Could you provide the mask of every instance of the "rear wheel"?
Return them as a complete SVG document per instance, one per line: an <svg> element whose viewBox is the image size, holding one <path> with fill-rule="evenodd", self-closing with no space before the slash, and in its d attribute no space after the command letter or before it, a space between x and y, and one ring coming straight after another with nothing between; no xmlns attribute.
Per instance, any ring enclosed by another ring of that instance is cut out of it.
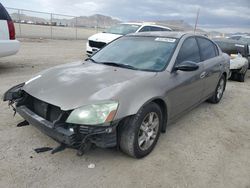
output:
<svg viewBox="0 0 250 188"><path fill-rule="evenodd" d="M222 75L219 81L215 91L212 97L208 99L208 101L215 104L220 102L221 99L224 93L225 88L226 84L226 79L224 75Z"/></svg>
<svg viewBox="0 0 250 188"><path fill-rule="evenodd" d="M162 124L162 113L160 108L157 104L153 103L150 103L144 107L134 116L127 118L123 124L121 129L120 136L120 147L122 151L133 157L137 158L141 158L147 155L152 151L156 144L159 137Z"/></svg>

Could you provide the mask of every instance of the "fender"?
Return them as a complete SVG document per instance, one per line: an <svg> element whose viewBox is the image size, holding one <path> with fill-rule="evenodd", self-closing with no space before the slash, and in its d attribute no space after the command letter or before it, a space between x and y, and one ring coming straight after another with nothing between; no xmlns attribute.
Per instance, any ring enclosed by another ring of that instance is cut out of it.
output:
<svg viewBox="0 0 250 188"><path fill-rule="evenodd" d="M158 96L159 97L154 97L146 101L137 111L137 113L145 106L152 102L154 102L159 105L162 111L163 119L163 123L161 128L161 132L165 133L166 132L166 128L168 123L168 119L169 115L168 106L166 102L162 97Z"/></svg>

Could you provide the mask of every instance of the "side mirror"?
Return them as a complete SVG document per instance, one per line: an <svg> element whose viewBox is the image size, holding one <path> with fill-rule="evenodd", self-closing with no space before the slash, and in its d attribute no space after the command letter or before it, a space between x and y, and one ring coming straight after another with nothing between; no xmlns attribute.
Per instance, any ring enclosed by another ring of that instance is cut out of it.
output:
<svg viewBox="0 0 250 188"><path fill-rule="evenodd" d="M186 61L182 62L179 64L175 66L174 70L187 71L194 71L198 69L199 69L199 65L197 63L190 61Z"/></svg>

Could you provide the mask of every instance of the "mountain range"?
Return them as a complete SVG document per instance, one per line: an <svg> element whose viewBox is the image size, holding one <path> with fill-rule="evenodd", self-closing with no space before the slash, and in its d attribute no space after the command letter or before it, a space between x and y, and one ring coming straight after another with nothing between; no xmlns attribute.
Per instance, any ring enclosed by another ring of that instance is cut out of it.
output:
<svg viewBox="0 0 250 188"><path fill-rule="evenodd" d="M88 16L71 17L58 15L56 14L52 14L52 23L55 25L66 26L91 27L95 27L106 28L116 24L122 22L121 20L113 18L112 17L99 14ZM43 17L31 16L24 14L20 14L15 13L11 14L12 19L17 22L27 23L42 24L49 24L51 23L50 16L49 14ZM153 21L149 21L159 24L167 26L173 29L174 30L186 31L187 30L193 30L193 27L187 23L182 20L162 20L160 21L157 20ZM134 21L137 22L142 22L140 21Z"/></svg>

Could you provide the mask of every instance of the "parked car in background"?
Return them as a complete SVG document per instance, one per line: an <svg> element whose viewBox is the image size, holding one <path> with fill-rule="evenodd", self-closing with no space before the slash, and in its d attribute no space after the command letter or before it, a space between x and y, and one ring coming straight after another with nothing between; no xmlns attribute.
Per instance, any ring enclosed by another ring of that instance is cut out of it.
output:
<svg viewBox="0 0 250 188"><path fill-rule="evenodd" d="M27 24L34 24L34 22L32 21L28 21Z"/></svg>
<svg viewBox="0 0 250 188"><path fill-rule="evenodd" d="M19 41L16 40L15 35L15 29L14 24L11 18L6 10L0 2L0 57L3 57L13 55L17 53L20 47L20 45Z"/></svg>
<svg viewBox="0 0 250 188"><path fill-rule="evenodd" d="M237 40L244 43L247 43L248 47L248 51L249 53L247 58L248 60L249 66L248 67L250 70L250 36L248 35L234 35L229 38L231 39Z"/></svg>
<svg viewBox="0 0 250 188"><path fill-rule="evenodd" d="M86 52L88 56L90 56L95 52L102 48L103 47L107 44L120 37L130 33L146 32L159 31L172 31L172 29L168 27L157 25L153 23L123 23L112 26L104 31L105 32L95 34L89 37L86 46Z"/></svg>
<svg viewBox="0 0 250 188"><path fill-rule="evenodd" d="M247 59L249 56L249 51L248 44L238 40L228 39L214 39L214 40L225 54L226 52L230 57L230 79L235 80L239 80L237 81L243 82L245 81L245 77L249 64L248 59Z"/></svg>
<svg viewBox="0 0 250 188"><path fill-rule="evenodd" d="M4 101L9 101L9 104L15 104L16 111L28 122L61 143L77 149L81 155L89 143L105 148L117 146L124 152L133 157L141 158L149 154L154 149L161 132L166 132L166 126L202 102L207 100L213 103L219 103L223 95L229 73L229 56L221 51L214 42L203 36L174 32L150 32L126 35L105 46L91 57L83 61L51 68L38 74L25 83L13 87L4 94Z"/></svg>

